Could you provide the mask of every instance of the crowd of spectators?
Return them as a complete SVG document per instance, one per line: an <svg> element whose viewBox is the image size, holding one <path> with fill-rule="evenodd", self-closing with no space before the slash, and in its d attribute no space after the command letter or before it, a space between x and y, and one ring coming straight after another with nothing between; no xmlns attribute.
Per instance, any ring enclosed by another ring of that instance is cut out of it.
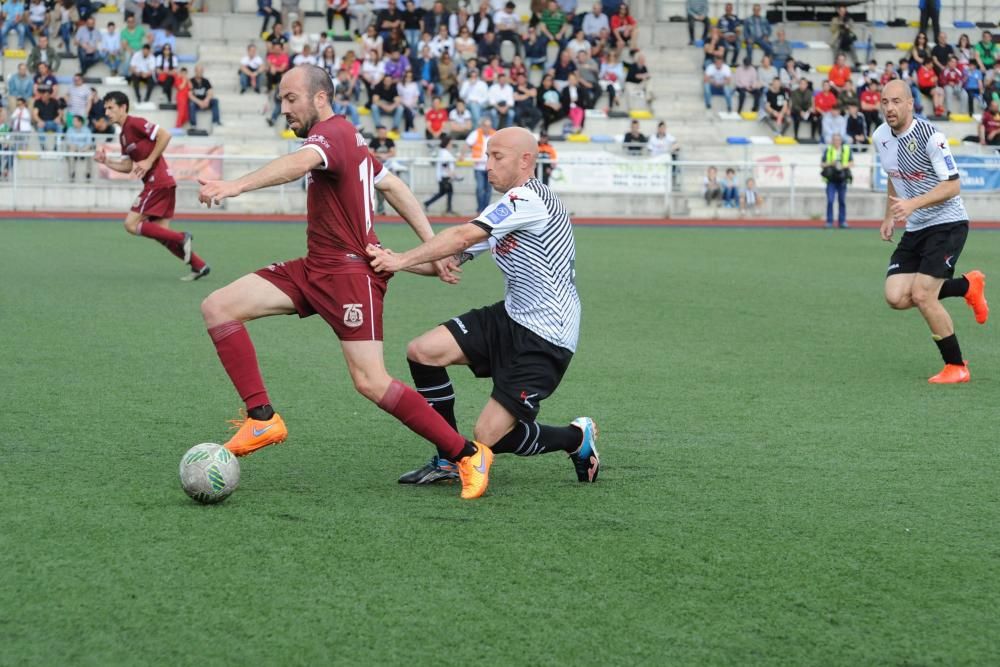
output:
<svg viewBox="0 0 1000 667"><path fill-rule="evenodd" d="M273 125L281 114L276 93L282 74L294 65L309 63L326 68L336 87L335 109L361 127L361 106L369 110L373 124L397 132L415 131L421 118L427 140L439 140L443 134L459 135L488 117L494 130L513 125L546 130L554 123L564 122L563 132L581 132L589 109L601 107L611 110L621 107L624 87L629 82L645 90L650 75L637 41L640 28L623 0L604 0L578 12L578 0L548 0L525 22L510 0L482 0L480 4L448 11L442 1L417 3L411 0L329 1L326 25L331 34L338 16L347 30L354 28L355 42L334 42L328 33L309 35L297 19L287 31L282 16L267 0L261 0L259 13L264 19L265 56L258 55L256 45L251 44L239 64L240 92L268 93L271 106L268 121ZM541 68L540 79L532 76L531 68ZM550 59L550 43L558 47Z"/></svg>

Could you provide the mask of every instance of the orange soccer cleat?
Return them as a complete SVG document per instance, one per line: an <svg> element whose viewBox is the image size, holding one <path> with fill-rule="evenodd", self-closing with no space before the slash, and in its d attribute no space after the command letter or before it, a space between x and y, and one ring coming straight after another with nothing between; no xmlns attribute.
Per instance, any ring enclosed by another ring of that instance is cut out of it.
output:
<svg viewBox="0 0 1000 667"><path fill-rule="evenodd" d="M239 457L246 456L264 447L284 442L288 434L287 428L282 418L276 412L269 420L258 420L250 418L244 414L242 419L230 420L237 432L224 446L233 454Z"/></svg>
<svg viewBox="0 0 1000 667"><path fill-rule="evenodd" d="M982 324L986 323L989 315L989 309L987 301L985 297L985 276L980 270L974 270L963 275L969 281L969 288L964 297L966 302L973 311L977 323Z"/></svg>
<svg viewBox="0 0 1000 667"><path fill-rule="evenodd" d="M928 382L934 384L952 384L969 382L971 376L966 364L961 365L955 364L946 364L941 372L934 376L928 379Z"/></svg>
<svg viewBox="0 0 1000 667"><path fill-rule="evenodd" d="M474 442L476 449L475 453L456 462L462 486L461 499L473 499L478 498L486 492L488 485L488 473L494 459L494 454L490 448L478 442Z"/></svg>

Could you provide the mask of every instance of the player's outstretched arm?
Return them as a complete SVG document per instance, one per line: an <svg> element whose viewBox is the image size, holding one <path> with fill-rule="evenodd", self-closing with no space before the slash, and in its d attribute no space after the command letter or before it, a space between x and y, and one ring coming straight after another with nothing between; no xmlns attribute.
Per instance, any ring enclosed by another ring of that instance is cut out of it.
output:
<svg viewBox="0 0 1000 667"><path fill-rule="evenodd" d="M198 179L201 186L199 193L199 201L209 207L220 204L224 199L237 196L243 193L295 181L324 163L322 157L316 150L298 150L294 152L276 159L259 169L232 181L205 181Z"/></svg>
<svg viewBox="0 0 1000 667"><path fill-rule="evenodd" d="M395 254L370 244L367 249L372 259L371 265L377 271L396 272L425 263L452 257L487 238L487 232L476 224L466 223L445 230L419 246L404 253Z"/></svg>
<svg viewBox="0 0 1000 667"><path fill-rule="evenodd" d="M119 160L113 160L108 157L104 148L100 147L95 151L94 160L101 164L105 164L108 168L121 173L130 173L133 168L132 160L126 156Z"/></svg>

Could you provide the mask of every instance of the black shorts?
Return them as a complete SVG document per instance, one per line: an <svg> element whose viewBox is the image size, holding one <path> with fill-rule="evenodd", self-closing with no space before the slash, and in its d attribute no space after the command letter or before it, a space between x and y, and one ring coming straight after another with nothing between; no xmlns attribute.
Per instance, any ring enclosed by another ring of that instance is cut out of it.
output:
<svg viewBox="0 0 1000 667"><path fill-rule="evenodd" d="M469 362L469 366L476 377L491 377L493 381L492 397L518 419L530 422L536 418L540 408L539 402L552 394L559 384L573 356L571 351L553 344L511 319L502 301L491 306L472 310L443 323L453 335Z"/></svg>
<svg viewBox="0 0 1000 667"><path fill-rule="evenodd" d="M938 278L947 279L953 277L958 258L963 249L968 233L968 221L936 225L913 232L905 232L891 257L887 275L919 273Z"/></svg>

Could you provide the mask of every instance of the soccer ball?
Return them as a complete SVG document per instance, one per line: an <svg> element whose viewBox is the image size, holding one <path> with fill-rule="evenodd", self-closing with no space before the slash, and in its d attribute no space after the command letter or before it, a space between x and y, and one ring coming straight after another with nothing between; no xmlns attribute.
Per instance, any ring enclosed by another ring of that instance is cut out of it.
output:
<svg viewBox="0 0 1000 667"><path fill-rule="evenodd" d="M186 451L180 462L179 471L182 488L193 499L204 504L211 504L223 501L237 488L240 478L240 467L237 458L221 445L213 443L201 443Z"/></svg>

